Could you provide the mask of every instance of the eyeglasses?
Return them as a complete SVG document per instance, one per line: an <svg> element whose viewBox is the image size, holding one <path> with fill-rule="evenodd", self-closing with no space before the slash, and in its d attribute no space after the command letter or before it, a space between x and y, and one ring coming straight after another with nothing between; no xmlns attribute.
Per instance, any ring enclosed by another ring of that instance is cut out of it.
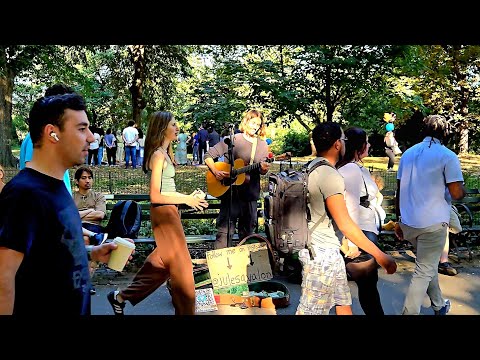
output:
<svg viewBox="0 0 480 360"><path fill-rule="evenodd" d="M340 138L340 140L347 141L348 141L348 138L346 137L342 137L344 138Z"/></svg>

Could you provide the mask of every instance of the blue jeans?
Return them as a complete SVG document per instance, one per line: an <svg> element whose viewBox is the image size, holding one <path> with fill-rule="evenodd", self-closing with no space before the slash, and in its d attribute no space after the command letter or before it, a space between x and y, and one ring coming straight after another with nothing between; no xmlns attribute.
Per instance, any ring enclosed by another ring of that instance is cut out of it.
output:
<svg viewBox="0 0 480 360"><path fill-rule="evenodd" d="M102 165L102 161L104 152L104 149L102 145L100 148L99 146L98 153L98 165Z"/></svg>
<svg viewBox="0 0 480 360"><path fill-rule="evenodd" d="M132 168L135 169L136 167L136 146L125 146L125 159L126 163L125 164L125 168L128 168L128 166L131 156L132 162Z"/></svg>

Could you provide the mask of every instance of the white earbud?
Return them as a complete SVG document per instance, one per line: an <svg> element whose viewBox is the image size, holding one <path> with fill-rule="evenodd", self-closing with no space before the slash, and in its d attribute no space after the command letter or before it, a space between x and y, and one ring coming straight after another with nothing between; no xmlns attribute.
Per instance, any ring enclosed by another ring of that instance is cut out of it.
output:
<svg viewBox="0 0 480 360"><path fill-rule="evenodd" d="M50 135L52 137L57 141L59 141L59 139L56 133L55 132L51 132Z"/></svg>

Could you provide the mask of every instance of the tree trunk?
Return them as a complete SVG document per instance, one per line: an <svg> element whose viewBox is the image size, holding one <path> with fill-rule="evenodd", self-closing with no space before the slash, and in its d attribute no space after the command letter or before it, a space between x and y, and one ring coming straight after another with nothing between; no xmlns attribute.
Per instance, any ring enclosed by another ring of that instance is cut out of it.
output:
<svg viewBox="0 0 480 360"><path fill-rule="evenodd" d="M317 156L317 153L316 148L313 141L312 136L312 132L310 132L309 135L309 140L311 148L311 155L309 156Z"/></svg>
<svg viewBox="0 0 480 360"><path fill-rule="evenodd" d="M17 167L18 159L13 156L11 147L12 137L12 100L14 81L15 73L6 66L4 73L0 77L0 164L6 167Z"/></svg>
<svg viewBox="0 0 480 360"><path fill-rule="evenodd" d="M461 54L463 46L459 45L454 45L451 52L453 68L456 84L460 88L459 95L459 111L462 120L459 127L460 140L459 145L459 153L464 154L468 152L468 136L469 132L468 127L469 127L468 112L469 112L468 105L470 97L470 88L464 85L468 83L467 78L468 61L462 59Z"/></svg>
<svg viewBox="0 0 480 360"><path fill-rule="evenodd" d="M331 73L331 66L327 65L325 73L325 94L326 116L326 120L329 121L333 121L333 117L334 107L332 103L331 86L332 82Z"/></svg>
<svg viewBox="0 0 480 360"><path fill-rule="evenodd" d="M302 120L300 115L299 114L295 114L295 117L297 120L307 131L309 134L312 131L310 127Z"/></svg>
<svg viewBox="0 0 480 360"><path fill-rule="evenodd" d="M468 102L470 93L468 89L464 86L460 86L460 113L462 116L463 121L460 123L459 130L460 135L459 150L459 154L467 154L469 146L468 140L469 130L469 125L470 121L468 119Z"/></svg>
<svg viewBox="0 0 480 360"><path fill-rule="evenodd" d="M132 115L133 119L138 126L141 127L141 114L143 110L146 106L146 104L143 98L143 89L145 78L145 68L144 45L130 45L128 48L130 53L130 57L132 62L134 66L134 73L133 80L132 84L129 89L132 97L132 106L133 110Z"/></svg>
<svg viewBox="0 0 480 360"><path fill-rule="evenodd" d="M459 143L459 154L464 154L468 152L468 139L469 135L468 122L464 121L462 122L461 122L459 127L458 130L460 136Z"/></svg>

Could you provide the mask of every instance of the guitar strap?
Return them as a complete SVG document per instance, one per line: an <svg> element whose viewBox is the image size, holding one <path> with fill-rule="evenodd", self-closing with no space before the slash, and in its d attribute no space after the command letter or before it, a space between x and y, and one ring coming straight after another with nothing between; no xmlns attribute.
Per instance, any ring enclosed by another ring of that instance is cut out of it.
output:
<svg viewBox="0 0 480 360"><path fill-rule="evenodd" d="M256 151L257 145L257 138L256 136L253 140L252 145L251 156L250 161L250 165L252 165L253 164Z"/></svg>

